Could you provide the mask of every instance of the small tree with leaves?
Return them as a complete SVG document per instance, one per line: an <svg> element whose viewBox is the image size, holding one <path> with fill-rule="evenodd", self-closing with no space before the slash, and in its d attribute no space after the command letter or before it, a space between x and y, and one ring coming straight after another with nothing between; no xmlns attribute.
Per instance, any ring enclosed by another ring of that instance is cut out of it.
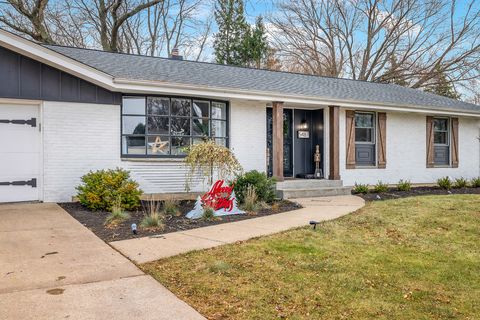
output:
<svg viewBox="0 0 480 320"><path fill-rule="evenodd" d="M213 140L209 140L196 144L188 148L185 162L188 168L186 180L186 190L189 190L194 177L199 176L208 181L209 185L213 185L213 181L215 174L220 179L226 179L242 172L242 167L230 149L217 144Z"/></svg>

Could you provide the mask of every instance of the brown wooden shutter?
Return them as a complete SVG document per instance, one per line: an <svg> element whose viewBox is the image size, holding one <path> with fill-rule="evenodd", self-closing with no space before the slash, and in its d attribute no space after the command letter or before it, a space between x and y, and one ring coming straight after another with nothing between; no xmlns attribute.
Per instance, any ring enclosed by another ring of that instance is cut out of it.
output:
<svg viewBox="0 0 480 320"><path fill-rule="evenodd" d="M454 168L458 168L459 164L459 160L458 139L458 129L459 123L458 118L451 118L451 143L452 167Z"/></svg>
<svg viewBox="0 0 480 320"><path fill-rule="evenodd" d="M386 168L387 159L386 158L386 123L387 117L386 113L378 113L378 131L377 129L378 135L377 150L378 168Z"/></svg>
<svg viewBox="0 0 480 320"><path fill-rule="evenodd" d="M434 128L433 123L434 118L431 116L427 116L426 119L426 164L427 168L431 168L435 166L434 157Z"/></svg>
<svg viewBox="0 0 480 320"><path fill-rule="evenodd" d="M346 169L354 169L356 164L355 159L355 111L347 110L346 113Z"/></svg>

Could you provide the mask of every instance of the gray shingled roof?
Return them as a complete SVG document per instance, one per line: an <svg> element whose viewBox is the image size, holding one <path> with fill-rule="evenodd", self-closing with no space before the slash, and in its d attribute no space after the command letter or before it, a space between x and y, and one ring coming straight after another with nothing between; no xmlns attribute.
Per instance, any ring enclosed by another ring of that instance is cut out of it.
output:
<svg viewBox="0 0 480 320"><path fill-rule="evenodd" d="M45 45L50 49L117 78L136 80L147 80L181 84L207 86L205 87L261 91L269 93L304 96L332 99L360 101L366 103L393 104L415 106L419 108L464 111L480 113L480 106L451 99L417 90L394 85L351 80L254 69L198 62L108 52L59 46Z"/></svg>

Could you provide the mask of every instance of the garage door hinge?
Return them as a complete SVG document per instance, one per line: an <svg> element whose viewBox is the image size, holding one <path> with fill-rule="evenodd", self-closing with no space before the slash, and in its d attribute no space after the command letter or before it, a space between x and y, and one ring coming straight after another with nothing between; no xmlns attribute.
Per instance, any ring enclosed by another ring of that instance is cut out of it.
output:
<svg viewBox="0 0 480 320"><path fill-rule="evenodd" d="M32 188L36 188L37 186L37 180L38 179L34 178L33 179L25 181L20 181L4 182L0 182L0 186L10 186L8 185L17 186L31 186Z"/></svg>
<svg viewBox="0 0 480 320"><path fill-rule="evenodd" d="M0 119L0 123L5 123L18 124L29 125L32 127L36 127L36 118L32 118L28 120L16 120Z"/></svg>

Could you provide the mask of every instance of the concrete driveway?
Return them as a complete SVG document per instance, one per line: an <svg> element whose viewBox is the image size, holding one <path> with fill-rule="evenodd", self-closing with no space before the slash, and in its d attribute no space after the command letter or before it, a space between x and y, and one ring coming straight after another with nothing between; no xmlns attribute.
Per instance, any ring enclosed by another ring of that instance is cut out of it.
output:
<svg viewBox="0 0 480 320"><path fill-rule="evenodd" d="M0 205L0 319L173 319L204 319L201 315L171 293L152 278L146 275L127 259L106 244L55 204L16 204L12 205Z"/></svg>

